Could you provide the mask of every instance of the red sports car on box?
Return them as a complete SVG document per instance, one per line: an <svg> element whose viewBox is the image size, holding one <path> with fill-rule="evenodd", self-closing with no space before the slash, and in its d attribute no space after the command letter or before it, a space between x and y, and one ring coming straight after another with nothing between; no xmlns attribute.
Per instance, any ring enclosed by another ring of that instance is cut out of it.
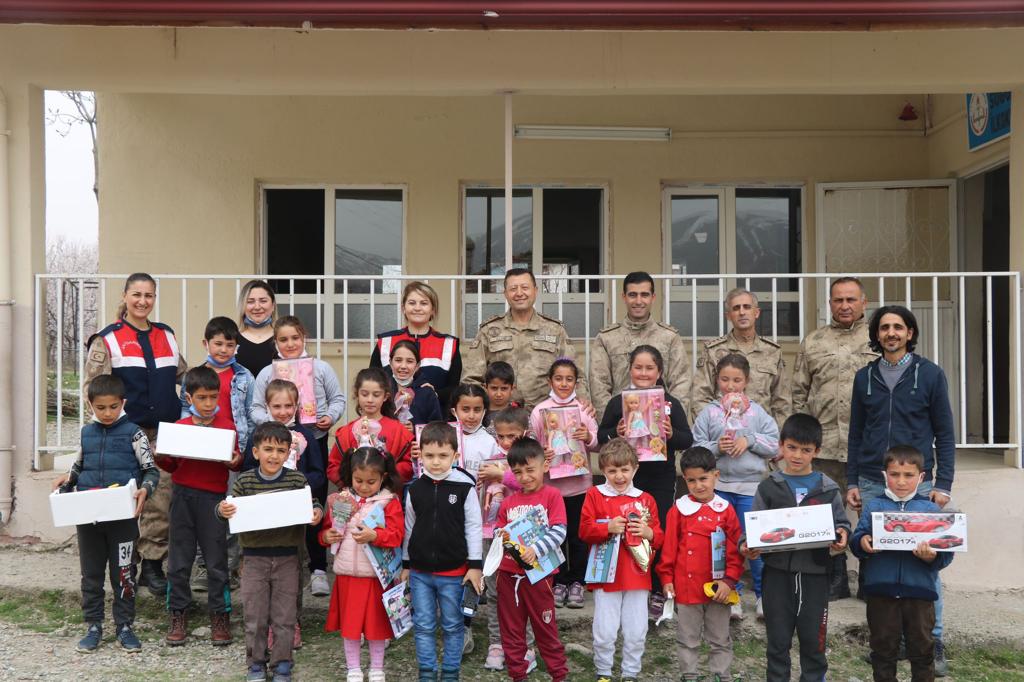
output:
<svg viewBox="0 0 1024 682"><path fill-rule="evenodd" d="M790 528L780 527L763 533L760 538L761 542L766 543L777 543L791 538L795 536L795 530Z"/></svg>
<svg viewBox="0 0 1024 682"><path fill-rule="evenodd" d="M905 532L930 533L943 531L951 527L953 523L952 518L947 515L908 515L888 518L884 524L885 530L891 532Z"/></svg>
<svg viewBox="0 0 1024 682"><path fill-rule="evenodd" d="M949 549L963 545L963 539L953 535L943 535L938 537L930 539L928 543L932 548L939 549Z"/></svg>

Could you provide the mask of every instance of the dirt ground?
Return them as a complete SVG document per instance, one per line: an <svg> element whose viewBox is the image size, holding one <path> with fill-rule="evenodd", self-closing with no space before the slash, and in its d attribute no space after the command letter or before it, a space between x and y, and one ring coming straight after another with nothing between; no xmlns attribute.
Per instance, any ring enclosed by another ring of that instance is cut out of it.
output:
<svg viewBox="0 0 1024 682"><path fill-rule="evenodd" d="M191 611L190 629L196 633L185 647L170 649L161 642L166 622L162 604L143 590L138 605L137 632L145 645L141 654L129 655L117 648L108 614L103 647L93 655L76 654L74 646L83 633L78 598L78 556L73 546L59 548L36 546L0 545L0 652L0 679L209 680L244 679L244 646L240 618L234 617L235 645L215 649L208 644L208 620L199 605ZM1024 680L1024 594L1019 591L996 593L970 593L947 590L945 597L946 642L951 662L951 680ZM829 630L830 680L866 682L871 679L870 667L862 660L866 639L863 603L850 599L831 604ZM307 591L303 616L305 647L296 653L295 680L334 680L344 673L343 647L336 636L321 632L327 609L327 598L312 598ZM593 680L590 626L592 611L588 609L558 611L560 628L570 656L571 680ZM764 679L764 628L750 615L733 629L736 658L733 672L749 680ZM678 680L673 627L651 628L641 678L648 682ZM411 634L390 646L385 661L389 680L415 680L416 662ZM483 670L487 628L479 621L473 625L476 650L463 661L463 680L506 681L508 675ZM538 670L531 679L548 679ZM903 668L900 676L909 679L909 668ZM745 606L753 612L752 600Z"/></svg>

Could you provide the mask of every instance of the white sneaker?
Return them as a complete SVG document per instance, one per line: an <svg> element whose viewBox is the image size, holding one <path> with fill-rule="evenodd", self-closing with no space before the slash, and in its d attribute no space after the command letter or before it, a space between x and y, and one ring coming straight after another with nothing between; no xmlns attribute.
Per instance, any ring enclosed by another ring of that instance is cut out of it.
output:
<svg viewBox="0 0 1024 682"><path fill-rule="evenodd" d="M347 682L364 682L363 674L361 669L349 669L347 673Z"/></svg>
<svg viewBox="0 0 1024 682"><path fill-rule="evenodd" d="M386 682L385 674L384 670L370 669L368 675L368 682Z"/></svg>
<svg viewBox="0 0 1024 682"><path fill-rule="evenodd" d="M743 620L744 616L741 602L736 602L738 603L732 605L730 611L730 620Z"/></svg>
<svg viewBox="0 0 1024 682"><path fill-rule="evenodd" d="M525 659L528 664L526 674L529 674L537 668L536 652L532 649L528 649L526 654Z"/></svg>
<svg viewBox="0 0 1024 682"><path fill-rule="evenodd" d="M757 597L756 602L756 620L764 622L764 612L761 597Z"/></svg>
<svg viewBox="0 0 1024 682"><path fill-rule="evenodd" d="M317 596L329 596L331 591L329 582L325 572L320 570L315 570L312 575L310 582L310 590L312 595Z"/></svg>

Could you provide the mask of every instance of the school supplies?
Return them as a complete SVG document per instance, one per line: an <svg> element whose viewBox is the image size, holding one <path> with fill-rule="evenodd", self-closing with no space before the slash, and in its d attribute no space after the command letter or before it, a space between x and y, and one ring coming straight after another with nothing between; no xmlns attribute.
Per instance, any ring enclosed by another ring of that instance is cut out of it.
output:
<svg viewBox="0 0 1024 682"><path fill-rule="evenodd" d="M137 487L135 480L131 478L127 485L72 492L64 492L54 491L49 498L54 527L58 527L105 522L133 518L137 504L135 498Z"/></svg>
<svg viewBox="0 0 1024 682"><path fill-rule="evenodd" d="M313 510L311 490L307 485L300 489L238 497L228 496L224 499L236 507L236 513L228 520L230 533L234 534L251 531L298 525L306 526L312 522Z"/></svg>
<svg viewBox="0 0 1024 682"><path fill-rule="evenodd" d="M588 583L611 583L615 580L620 544L622 537L621 533L609 537L608 541L590 546L584 581ZM608 519L599 519L597 523L608 523Z"/></svg>
<svg viewBox="0 0 1024 682"><path fill-rule="evenodd" d="M395 638L399 638L411 630L413 626L411 600L408 582L403 581L383 593L382 601Z"/></svg>
<svg viewBox="0 0 1024 682"><path fill-rule="evenodd" d="M531 584L535 584L555 571L565 560L561 549L557 547L547 553L537 556L534 563L530 564L522 560L521 553L523 548L528 547L536 548L538 540L547 533L548 528L545 515L541 509L531 508L530 510L507 525L503 530L508 533L509 538L503 544L505 550L524 570Z"/></svg>
<svg viewBox="0 0 1024 682"><path fill-rule="evenodd" d="M234 455L236 434L234 430L209 427L192 424L183 424L167 422L160 422L156 443L156 455L225 462L230 462Z"/></svg>
<svg viewBox="0 0 1024 682"><path fill-rule="evenodd" d="M402 560L400 548L388 548L375 546L371 543L365 543L363 547L383 588L387 589L396 579L402 571ZM385 527L384 505L378 504L363 518L363 526L370 529Z"/></svg>

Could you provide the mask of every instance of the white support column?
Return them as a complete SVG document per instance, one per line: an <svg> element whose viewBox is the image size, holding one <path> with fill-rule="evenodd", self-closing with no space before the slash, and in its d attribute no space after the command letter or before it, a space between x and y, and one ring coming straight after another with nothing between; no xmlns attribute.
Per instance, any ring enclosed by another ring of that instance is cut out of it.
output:
<svg viewBox="0 0 1024 682"><path fill-rule="evenodd" d="M504 210L505 266L506 272L513 267L513 227L512 223L513 209L512 151L512 145L514 133L512 114L512 93L508 92L503 94L504 100L504 194L505 199Z"/></svg>
<svg viewBox="0 0 1024 682"><path fill-rule="evenodd" d="M1019 272L1024 270L1024 87L1019 87L1012 92L1011 129L1016 132L1010 138L1009 190L1010 202L1010 231L1009 270ZM1010 383L1011 398L1010 433L1014 442L1021 444L1021 399L1022 368L1019 356L1011 354L1010 370L1012 379ZM1011 311L1010 334L1015 335L1017 327L1021 322L1020 293L1018 288L1017 294L1010 297L1011 302L1016 302L1017 306ZM1005 459L1007 463L1018 467L1022 466L1021 447L1014 451L1007 451ZM1011 348L1016 348L1015 337L1011 336ZM1019 277L1016 282L1011 279L1011 286L1020 282Z"/></svg>

